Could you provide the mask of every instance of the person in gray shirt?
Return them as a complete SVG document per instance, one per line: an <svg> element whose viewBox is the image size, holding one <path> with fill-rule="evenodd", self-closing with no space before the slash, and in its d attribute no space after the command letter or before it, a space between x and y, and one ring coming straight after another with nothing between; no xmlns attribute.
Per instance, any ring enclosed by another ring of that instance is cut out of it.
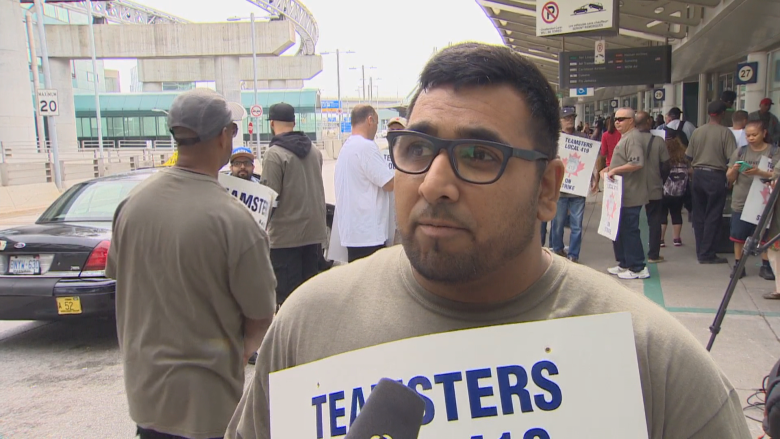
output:
<svg viewBox="0 0 780 439"><path fill-rule="evenodd" d="M662 235L663 207L663 185L669 173L669 152L663 139L650 133L653 120L649 113L641 111L636 114L635 123L640 132L645 133L649 138L646 152L646 177L649 202L645 206L649 232L649 246L647 257L648 263L663 263L664 259L660 254Z"/></svg>
<svg viewBox="0 0 780 439"><path fill-rule="evenodd" d="M419 91L410 102L408 128L387 134L395 173L396 212L404 246L388 247L350 264L325 272L305 283L284 303L262 345L254 378L236 410L225 437L229 439L271 438L271 396L289 394L288 389L268 386L270 373L343 353L398 340L463 329L621 311L630 311L649 439L750 439L738 394L703 347L671 314L597 271L569 261L541 247L539 224L554 217L564 172L563 162L555 158L560 128L558 99L549 83L530 60L504 46L466 43L447 47L429 61L420 76ZM333 399L322 406L322 415L345 427L320 437L344 437L350 419L342 403ZM281 422L307 422L315 438L315 409L305 412L280 413ZM484 340L499 349L515 349L524 340ZM399 371L395 378L424 395L427 391ZM426 415L446 418L444 407L435 406ZM377 360L354 365L355 369L372 370ZM579 402L569 399L570 409L576 411ZM595 394L590 404L606 403Z"/></svg>

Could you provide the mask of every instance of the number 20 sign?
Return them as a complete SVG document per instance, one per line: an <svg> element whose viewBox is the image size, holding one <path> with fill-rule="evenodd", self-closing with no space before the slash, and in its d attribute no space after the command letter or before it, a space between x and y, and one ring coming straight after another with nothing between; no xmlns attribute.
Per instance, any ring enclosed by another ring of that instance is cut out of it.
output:
<svg viewBox="0 0 780 439"><path fill-rule="evenodd" d="M59 114L58 95L57 90L51 89L39 89L37 92L37 110L41 116L58 116Z"/></svg>

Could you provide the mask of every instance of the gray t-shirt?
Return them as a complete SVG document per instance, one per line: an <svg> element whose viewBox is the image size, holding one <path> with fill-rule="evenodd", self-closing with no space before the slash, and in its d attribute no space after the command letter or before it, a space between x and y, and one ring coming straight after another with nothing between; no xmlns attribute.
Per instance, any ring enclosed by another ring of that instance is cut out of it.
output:
<svg viewBox="0 0 780 439"><path fill-rule="evenodd" d="M610 165L610 170L626 164L641 166L641 168L633 172L619 174L623 177L622 198L622 207L630 207L643 206L647 204L649 200L648 194L647 171L645 164L646 150L649 140L650 133L642 133L635 128L622 136L614 151Z"/></svg>
<svg viewBox="0 0 780 439"><path fill-rule="evenodd" d="M739 155L740 148L734 151L731 156L729 162L729 167L733 166L737 161L744 161L755 167L758 167L761 157L765 156L769 158L769 172L773 171L775 165L780 157L780 149L767 145L766 149L760 152L754 151L749 145L741 149L745 149L741 158ZM731 209L735 212L741 212L744 208L745 203L753 181L755 177L738 173L737 178L733 185ZM774 150L774 155L771 154Z"/></svg>
<svg viewBox="0 0 780 439"><path fill-rule="evenodd" d="M244 382L244 319L270 319L275 309L275 279L269 256L269 241L247 209L212 177L175 168L168 168L153 175L135 189L117 208L105 275L117 281L116 308L117 330L130 416L141 427L168 434L196 439L214 438L222 435L241 396Z"/></svg>
<svg viewBox="0 0 780 439"><path fill-rule="evenodd" d="M691 157L693 168L704 167L718 170L727 171L728 159L737 147L736 139L730 129L718 124L708 123L696 129L690 138L688 147L686 151L686 156Z"/></svg>
<svg viewBox="0 0 780 439"><path fill-rule="evenodd" d="M698 341L673 317L648 299L627 289L608 276L546 252L553 261L545 273L524 292L505 302L487 305L456 302L431 294L420 286L414 278L411 266L402 247L396 246L377 252L372 256L319 275L294 292L281 309L265 338L261 347L254 380L242 398L225 436L229 439L269 438L269 373L346 352L406 338L463 329L616 312L631 312L648 430L650 439L749 439L750 435L736 391ZM504 341L505 348L511 349L513 343ZM289 421L296 422L296 414L290 414ZM596 394L593 403L600 403Z"/></svg>
<svg viewBox="0 0 780 439"><path fill-rule="evenodd" d="M663 197L663 182L660 172L661 164L670 160L670 156L664 140L657 136L652 135L652 142L646 152L646 171L648 196L649 200L661 200Z"/></svg>

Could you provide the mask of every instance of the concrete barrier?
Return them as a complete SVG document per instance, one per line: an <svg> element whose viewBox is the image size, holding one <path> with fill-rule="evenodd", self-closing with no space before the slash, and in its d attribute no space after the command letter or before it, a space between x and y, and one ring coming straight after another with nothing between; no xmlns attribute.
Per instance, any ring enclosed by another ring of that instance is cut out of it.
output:
<svg viewBox="0 0 780 439"><path fill-rule="evenodd" d="M53 183L35 183L29 184L0 187L0 214L9 214L31 210L37 210L48 207L61 194Z"/></svg>

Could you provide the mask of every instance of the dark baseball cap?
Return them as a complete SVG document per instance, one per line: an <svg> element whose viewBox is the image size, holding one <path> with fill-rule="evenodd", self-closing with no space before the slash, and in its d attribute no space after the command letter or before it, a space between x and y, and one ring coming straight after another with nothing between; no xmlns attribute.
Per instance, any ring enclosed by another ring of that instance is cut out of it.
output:
<svg viewBox="0 0 780 439"><path fill-rule="evenodd" d="M726 104L723 101L719 100L718 101L714 101L709 104L707 110L709 115L716 115L721 114L725 112L727 108Z"/></svg>
<svg viewBox="0 0 780 439"><path fill-rule="evenodd" d="M576 110L574 107L568 106L564 106L566 107L561 107L560 112L560 118L563 118L571 116L577 116Z"/></svg>
<svg viewBox="0 0 780 439"><path fill-rule="evenodd" d="M203 88L199 88L179 94L174 100L169 110L167 120L169 129L174 136L177 143L181 145L190 145L210 140L219 135L224 128L234 123L232 113L225 98L213 90ZM196 133L196 138L191 138L176 139L172 128L186 128Z"/></svg>
<svg viewBox="0 0 780 439"><path fill-rule="evenodd" d="M270 106L268 120L272 121L289 122L295 122L295 111L294 107L289 104L285 103L278 103Z"/></svg>

